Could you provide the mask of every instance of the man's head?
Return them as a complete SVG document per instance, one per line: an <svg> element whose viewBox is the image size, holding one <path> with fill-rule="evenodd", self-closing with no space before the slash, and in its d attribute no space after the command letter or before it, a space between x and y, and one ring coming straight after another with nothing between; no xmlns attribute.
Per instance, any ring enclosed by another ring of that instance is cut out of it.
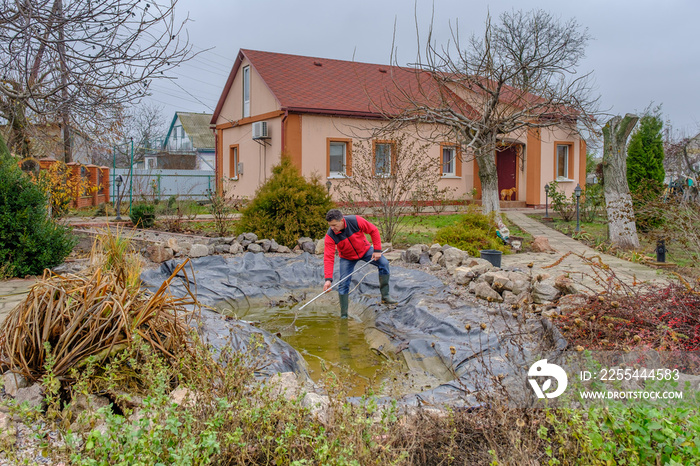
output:
<svg viewBox="0 0 700 466"><path fill-rule="evenodd" d="M344 223L343 215L341 211L337 209L332 209L327 212L325 219L334 233L338 233L345 228Z"/></svg>

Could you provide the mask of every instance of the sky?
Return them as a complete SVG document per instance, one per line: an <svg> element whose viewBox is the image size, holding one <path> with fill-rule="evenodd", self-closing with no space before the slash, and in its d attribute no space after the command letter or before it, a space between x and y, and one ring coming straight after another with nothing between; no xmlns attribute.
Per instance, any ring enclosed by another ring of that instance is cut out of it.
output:
<svg viewBox="0 0 700 466"><path fill-rule="evenodd" d="M401 65L414 63L417 51L417 34L424 40L433 15L434 42L444 45L450 38L449 27L458 24L462 39L483 31L487 13L495 20L503 11L541 9L565 21L574 19L593 36L577 72L592 72L601 108L609 114L642 113L651 105L662 105L663 119L675 135L694 135L700 131L700 40L696 39L700 4L698 0L610 0L604 1L496 0L488 2L469 0L350 0L179 0L176 7L176 20L189 19L185 26L190 44L200 54L171 73L173 78L152 83L152 95L145 102L160 106L168 124L176 111L213 113L239 48L383 64L391 62L392 40L396 48L397 62Z"/></svg>

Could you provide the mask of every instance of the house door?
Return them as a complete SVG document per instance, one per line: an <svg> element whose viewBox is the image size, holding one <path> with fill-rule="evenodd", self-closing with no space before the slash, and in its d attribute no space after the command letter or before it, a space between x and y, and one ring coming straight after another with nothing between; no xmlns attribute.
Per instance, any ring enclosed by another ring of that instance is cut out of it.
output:
<svg viewBox="0 0 700 466"><path fill-rule="evenodd" d="M501 190L515 188L516 184L517 156L517 152L516 147L511 146L497 152L497 156L496 160L498 180L498 191L500 196ZM511 199L516 201L516 196L514 193Z"/></svg>

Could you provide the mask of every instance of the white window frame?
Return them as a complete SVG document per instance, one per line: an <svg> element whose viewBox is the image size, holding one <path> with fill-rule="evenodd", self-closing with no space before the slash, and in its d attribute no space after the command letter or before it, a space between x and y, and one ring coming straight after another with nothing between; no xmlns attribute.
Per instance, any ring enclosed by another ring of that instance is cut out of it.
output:
<svg viewBox="0 0 700 466"><path fill-rule="evenodd" d="M570 146L567 144L557 144L556 149L556 166L557 180L568 180L569 166L569 156ZM564 156L563 171L564 175L560 175L561 170L560 157L560 148L565 148Z"/></svg>
<svg viewBox="0 0 700 466"><path fill-rule="evenodd" d="M347 142L339 141L329 141L329 178L341 178L347 176ZM330 167L332 166L331 161L332 154L331 153L331 148L334 146L342 146L342 160L341 164L342 170L341 172L331 170Z"/></svg>
<svg viewBox="0 0 700 466"><path fill-rule="evenodd" d="M374 149L374 171L376 176L381 177L388 177L392 176L393 160L394 154L393 154L395 143L388 141L382 141L380 142L375 142ZM388 172L384 171L378 171L378 164L377 166L378 158L378 148L380 145L389 147L388 168Z"/></svg>
<svg viewBox="0 0 700 466"><path fill-rule="evenodd" d="M441 169L443 177L456 177L456 166L457 150L456 146L442 145L441 148ZM451 170L447 171L445 169L445 151L451 151L450 159L449 164Z"/></svg>
<svg viewBox="0 0 700 466"><path fill-rule="evenodd" d="M250 117L250 65L243 68L242 75L243 79L242 89L243 107L243 117Z"/></svg>

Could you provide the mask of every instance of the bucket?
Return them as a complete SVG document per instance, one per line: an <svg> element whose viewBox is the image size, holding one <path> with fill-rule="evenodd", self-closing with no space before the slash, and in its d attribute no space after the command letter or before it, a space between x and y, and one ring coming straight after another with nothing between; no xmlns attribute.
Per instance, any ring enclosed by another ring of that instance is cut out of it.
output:
<svg viewBox="0 0 700 466"><path fill-rule="evenodd" d="M480 250L480 257L490 262L494 266L500 268L501 266L501 262L502 252L498 250L489 249L485 250Z"/></svg>

